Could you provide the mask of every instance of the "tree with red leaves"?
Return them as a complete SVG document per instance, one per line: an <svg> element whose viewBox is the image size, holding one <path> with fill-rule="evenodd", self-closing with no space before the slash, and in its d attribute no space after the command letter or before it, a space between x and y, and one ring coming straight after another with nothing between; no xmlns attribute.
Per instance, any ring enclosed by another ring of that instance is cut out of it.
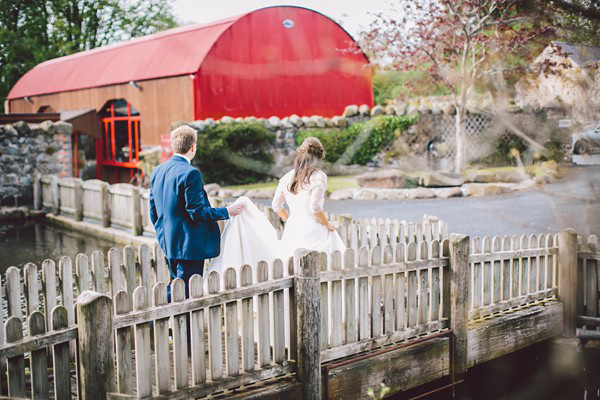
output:
<svg viewBox="0 0 600 400"><path fill-rule="evenodd" d="M505 60L518 53L522 59L532 59L533 55L527 45L543 36L554 34L554 26L544 18L544 12L531 7L531 2L512 0L394 0L390 5L390 12L378 14L367 32L363 34L362 45L379 63L390 64L399 69L407 70L426 65L431 79L441 82L451 90L456 111L456 149L455 172L463 172L467 162L467 148L465 128L468 100L474 93L475 89L490 81L494 75L503 75L507 72Z"/></svg>

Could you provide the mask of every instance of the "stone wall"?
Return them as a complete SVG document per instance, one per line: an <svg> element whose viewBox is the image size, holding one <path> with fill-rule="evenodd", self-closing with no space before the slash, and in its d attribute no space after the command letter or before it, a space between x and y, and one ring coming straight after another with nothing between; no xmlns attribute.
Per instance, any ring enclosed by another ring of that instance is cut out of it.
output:
<svg viewBox="0 0 600 400"><path fill-rule="evenodd" d="M38 174L56 174L61 177L72 176L72 158L71 141L73 129L71 124L63 122L54 122L46 121L40 124L28 124L24 122L18 122L14 124L0 125L0 206L16 206L32 204L33 196L33 175Z"/></svg>

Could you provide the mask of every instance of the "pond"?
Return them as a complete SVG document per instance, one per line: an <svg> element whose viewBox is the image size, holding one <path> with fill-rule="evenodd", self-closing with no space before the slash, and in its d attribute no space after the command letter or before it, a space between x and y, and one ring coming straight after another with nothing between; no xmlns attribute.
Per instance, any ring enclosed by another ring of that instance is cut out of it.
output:
<svg viewBox="0 0 600 400"><path fill-rule="evenodd" d="M90 255L95 250L100 250L105 253L116 244L112 242L77 232L68 230L52 225L37 221L29 221L24 223L0 225L0 274L4 274L11 265L21 268L28 262L32 262L39 266L44 259L51 259L57 262L61 256L68 256L73 259L79 253Z"/></svg>

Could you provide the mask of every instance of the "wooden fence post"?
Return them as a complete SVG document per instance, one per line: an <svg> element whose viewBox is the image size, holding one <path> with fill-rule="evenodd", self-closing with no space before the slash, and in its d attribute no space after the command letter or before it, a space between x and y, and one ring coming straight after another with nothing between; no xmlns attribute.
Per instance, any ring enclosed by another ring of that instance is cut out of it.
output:
<svg viewBox="0 0 600 400"><path fill-rule="evenodd" d="M558 236L558 298L563 304L563 336L568 337L576 337L576 323L577 305L578 295L583 297L583 293L577 293L577 278L578 274L577 267L577 235L575 231L571 229L561 230Z"/></svg>
<svg viewBox="0 0 600 400"><path fill-rule="evenodd" d="M110 297L96 292L85 291L77 298L77 311L81 392L81 399L86 400L94 399L103 400L107 398L107 393L116 392L114 342L112 319L112 301Z"/></svg>
<svg viewBox="0 0 600 400"><path fill-rule="evenodd" d="M131 202L132 218L133 233L135 236L139 236L143 234L142 227L141 200L139 187L133 187L132 190Z"/></svg>
<svg viewBox="0 0 600 400"><path fill-rule="evenodd" d="M33 177L33 201L34 209L37 210L42 210L43 206L42 190L42 186L41 177L39 173L35 173Z"/></svg>
<svg viewBox="0 0 600 400"><path fill-rule="evenodd" d="M451 373L454 380L466 371L467 367L467 340L469 295L468 290L468 271L470 248L470 237L465 235L451 234L450 239L450 326L453 332L452 351L453 358L451 361Z"/></svg>
<svg viewBox="0 0 600 400"><path fill-rule="evenodd" d="M102 182L100 185L101 200L102 218L102 223L103 227L110 227L110 222L111 217L110 208L109 185L107 182Z"/></svg>
<svg viewBox="0 0 600 400"><path fill-rule="evenodd" d="M295 269L294 289L297 308L297 372L299 380L303 383L303 400L321 400L321 370L320 351L321 347L320 326L320 282L319 277L322 257L315 251L309 253L305 248L297 251L294 257Z"/></svg>
<svg viewBox="0 0 600 400"><path fill-rule="evenodd" d="M59 181L58 178L55 174L51 179L51 189L52 197L53 209L53 213L57 215L60 213L60 201L58 181Z"/></svg>
<svg viewBox="0 0 600 400"><path fill-rule="evenodd" d="M352 221L352 216L349 214L343 214L338 216L339 229L339 233L341 237L343 242L348 246L350 245L349 240L349 227Z"/></svg>
<svg viewBox="0 0 600 400"><path fill-rule="evenodd" d="M79 179L74 179L74 199L75 205L74 203L75 209L74 216L77 221L83 221L83 182Z"/></svg>

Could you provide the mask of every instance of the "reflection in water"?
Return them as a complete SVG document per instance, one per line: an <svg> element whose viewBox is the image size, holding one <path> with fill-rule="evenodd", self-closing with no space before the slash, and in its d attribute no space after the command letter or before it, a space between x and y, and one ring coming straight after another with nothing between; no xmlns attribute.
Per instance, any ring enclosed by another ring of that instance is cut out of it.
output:
<svg viewBox="0 0 600 400"><path fill-rule="evenodd" d="M90 256L94 250L101 250L105 255L110 248L116 246L113 242L96 238L92 236L64 229L51 225L38 222L26 222L18 224L6 224L0 226L0 273L4 274L9 266L21 267L28 262L32 262L39 266L44 259L51 259L58 263L60 256L68 256L74 259L79 252Z"/></svg>

